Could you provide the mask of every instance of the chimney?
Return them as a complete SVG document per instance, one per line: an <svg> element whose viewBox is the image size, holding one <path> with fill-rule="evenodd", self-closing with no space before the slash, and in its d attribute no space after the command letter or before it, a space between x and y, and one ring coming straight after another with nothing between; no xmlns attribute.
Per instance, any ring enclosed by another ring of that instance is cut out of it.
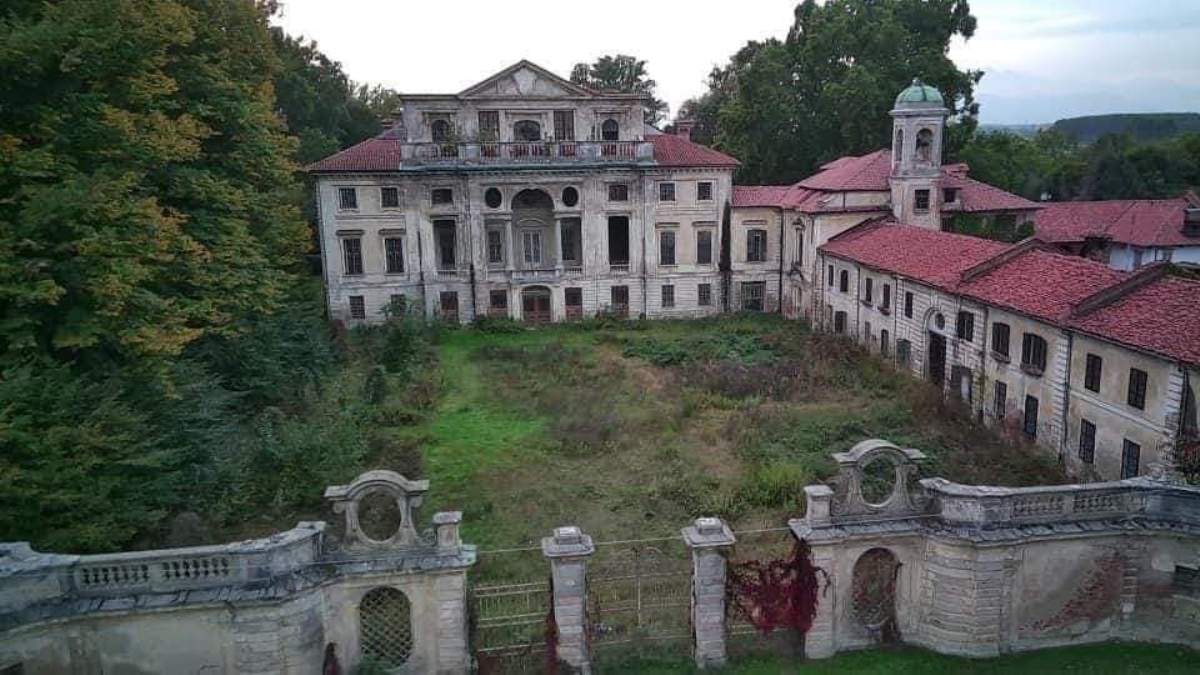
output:
<svg viewBox="0 0 1200 675"><path fill-rule="evenodd" d="M691 134L696 125L696 121L693 119L681 119L676 121L675 126L675 131L676 135L690 141L691 139Z"/></svg>

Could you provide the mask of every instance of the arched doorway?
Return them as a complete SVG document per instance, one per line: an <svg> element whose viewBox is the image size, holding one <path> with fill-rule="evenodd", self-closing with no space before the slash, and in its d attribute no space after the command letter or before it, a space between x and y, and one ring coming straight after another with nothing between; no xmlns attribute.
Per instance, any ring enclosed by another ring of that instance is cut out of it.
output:
<svg viewBox="0 0 1200 675"><path fill-rule="evenodd" d="M522 270L541 270L554 268L557 252L552 249L553 239L551 230L554 220L554 202L546 192L536 189L526 189L517 193L512 200L513 221L516 228L516 267Z"/></svg>
<svg viewBox="0 0 1200 675"><path fill-rule="evenodd" d="M945 316L940 312L934 311L927 322L927 368L928 380L941 388L945 381L945 370L947 351L947 345L946 338L943 332L945 328Z"/></svg>
<svg viewBox="0 0 1200 675"><path fill-rule="evenodd" d="M551 293L549 288L544 286L531 286L523 290L521 294L522 300L522 318L525 323L531 325L543 325L551 322Z"/></svg>
<svg viewBox="0 0 1200 675"><path fill-rule="evenodd" d="M854 566L850 600L852 615L877 639L887 642L897 641L899 637L896 616L895 600L900 563L892 552L883 548L872 548L861 555Z"/></svg>

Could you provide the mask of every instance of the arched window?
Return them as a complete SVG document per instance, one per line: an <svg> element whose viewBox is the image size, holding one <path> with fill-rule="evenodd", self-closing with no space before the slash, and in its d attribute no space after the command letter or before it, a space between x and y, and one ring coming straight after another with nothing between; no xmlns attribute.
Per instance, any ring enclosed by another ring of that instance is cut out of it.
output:
<svg viewBox="0 0 1200 675"><path fill-rule="evenodd" d="M432 140L435 142L447 142L450 137L450 125L448 121L441 119L437 119L432 122L431 128Z"/></svg>
<svg viewBox="0 0 1200 675"><path fill-rule="evenodd" d="M926 162L931 161L932 156L933 134L931 130L927 129L922 129L917 133L916 144L916 155L918 160Z"/></svg>
<svg viewBox="0 0 1200 675"><path fill-rule="evenodd" d="M843 292L848 292L848 271L842 270L839 276L839 291L845 293Z"/></svg>
<svg viewBox="0 0 1200 675"><path fill-rule="evenodd" d="M899 162L903 151L903 129L896 129L893 152L893 163Z"/></svg>
<svg viewBox="0 0 1200 675"><path fill-rule="evenodd" d="M514 140L525 142L534 142L542 140L540 125L538 122L530 120L522 120L515 123L513 127Z"/></svg>
<svg viewBox="0 0 1200 675"><path fill-rule="evenodd" d="M410 602L404 594L395 588L381 587L371 591L362 598L359 607L360 631L360 643L363 656L370 656L391 667L400 666L408 660L413 650L413 639Z"/></svg>
<svg viewBox="0 0 1200 675"><path fill-rule="evenodd" d="M601 126L601 139L605 141L615 141L619 140L619 125L616 119L605 119Z"/></svg>

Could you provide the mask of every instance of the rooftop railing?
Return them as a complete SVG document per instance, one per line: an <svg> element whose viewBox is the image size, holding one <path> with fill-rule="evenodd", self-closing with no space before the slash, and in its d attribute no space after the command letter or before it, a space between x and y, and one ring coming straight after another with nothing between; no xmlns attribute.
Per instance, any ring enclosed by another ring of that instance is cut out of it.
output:
<svg viewBox="0 0 1200 675"><path fill-rule="evenodd" d="M401 167L412 166L455 164L550 163L583 161L596 162L653 162L653 145L647 141L539 141L533 142L410 143L401 146Z"/></svg>

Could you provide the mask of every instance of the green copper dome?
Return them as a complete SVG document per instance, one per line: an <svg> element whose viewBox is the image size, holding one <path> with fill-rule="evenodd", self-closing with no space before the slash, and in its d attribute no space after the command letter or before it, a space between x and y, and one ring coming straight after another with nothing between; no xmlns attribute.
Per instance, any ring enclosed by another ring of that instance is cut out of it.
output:
<svg viewBox="0 0 1200 675"><path fill-rule="evenodd" d="M942 107L944 102L940 93L936 88L923 84L919 78L914 78L911 85L898 95L895 102L896 108Z"/></svg>

